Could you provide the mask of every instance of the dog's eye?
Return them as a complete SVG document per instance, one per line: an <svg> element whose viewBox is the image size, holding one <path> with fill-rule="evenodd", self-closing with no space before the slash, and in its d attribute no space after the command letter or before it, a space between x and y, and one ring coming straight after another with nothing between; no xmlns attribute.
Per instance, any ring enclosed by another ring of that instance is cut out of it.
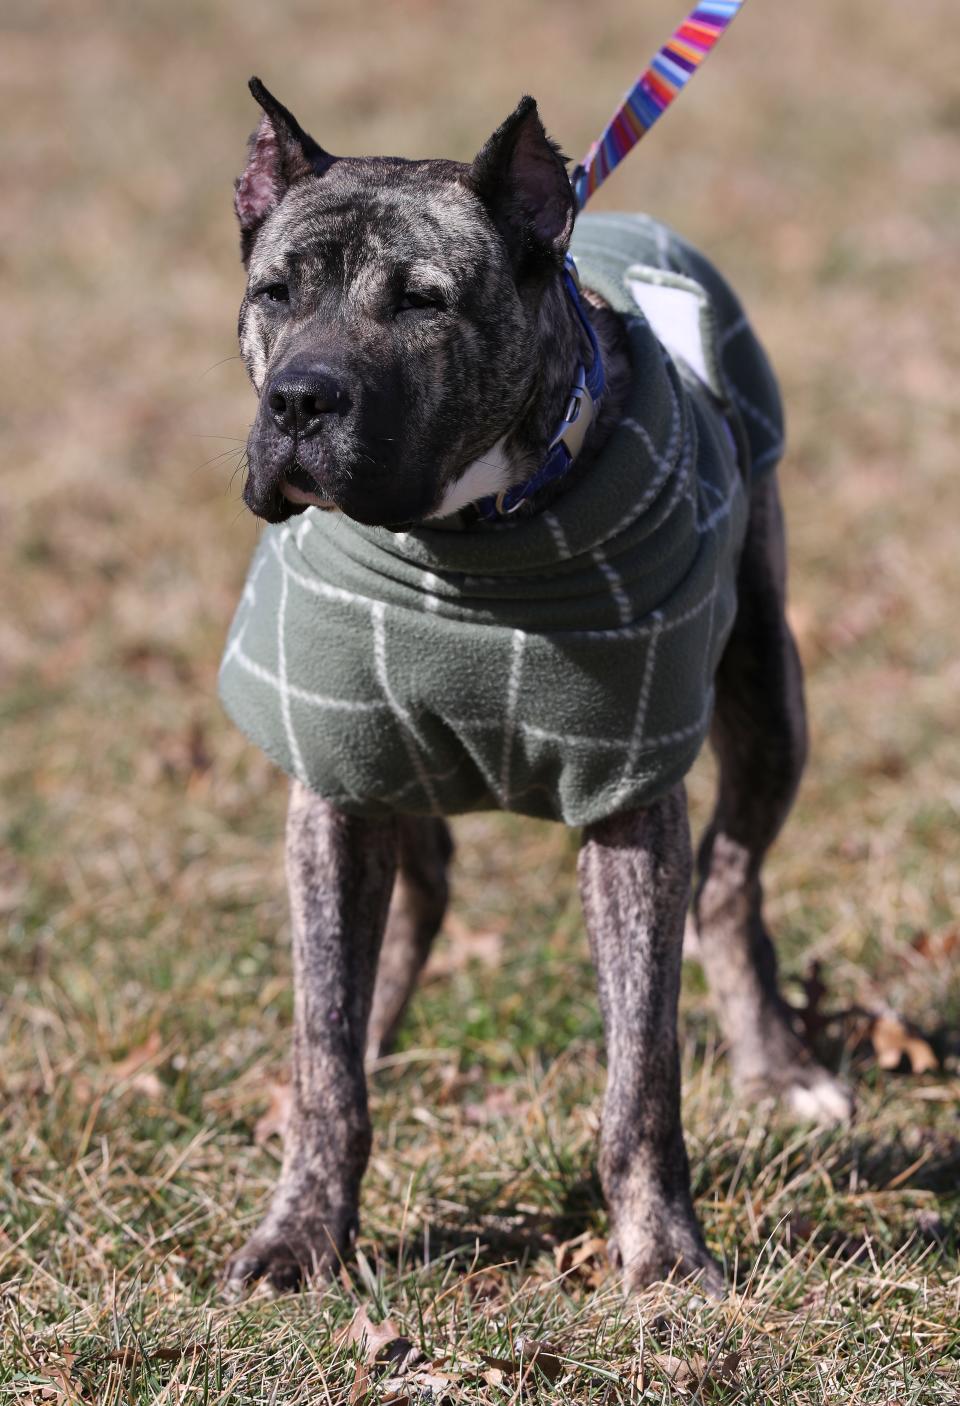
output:
<svg viewBox="0 0 960 1406"><path fill-rule="evenodd" d="M443 311L443 303L438 295L408 290L401 295L397 308L397 312L418 311L424 310L433 311Z"/></svg>
<svg viewBox="0 0 960 1406"><path fill-rule="evenodd" d="M262 298L275 303L289 303L290 295L289 286L282 282L277 282L255 290L253 297Z"/></svg>

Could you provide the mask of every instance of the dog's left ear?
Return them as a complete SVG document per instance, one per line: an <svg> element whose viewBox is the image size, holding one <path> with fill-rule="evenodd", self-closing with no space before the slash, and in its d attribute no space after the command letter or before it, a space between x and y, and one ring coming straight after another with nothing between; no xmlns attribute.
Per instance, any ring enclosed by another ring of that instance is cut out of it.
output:
<svg viewBox="0 0 960 1406"><path fill-rule="evenodd" d="M250 91L263 110L259 125L250 140L247 164L243 173L236 183L234 206L240 224L243 261L247 262L257 230L269 213L275 208L291 186L310 175L322 175L336 160L305 132L289 110L280 103L257 77L249 80Z"/></svg>
<svg viewBox="0 0 960 1406"><path fill-rule="evenodd" d="M552 262L562 260L569 244L576 211L574 194L566 169L566 158L545 132L534 99L527 95L486 143L469 168L466 180L485 204L515 256L547 254Z"/></svg>

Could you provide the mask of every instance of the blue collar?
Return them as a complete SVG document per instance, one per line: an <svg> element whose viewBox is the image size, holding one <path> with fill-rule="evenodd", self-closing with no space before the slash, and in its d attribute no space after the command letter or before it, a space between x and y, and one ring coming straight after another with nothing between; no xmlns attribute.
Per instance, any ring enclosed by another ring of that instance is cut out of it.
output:
<svg viewBox="0 0 960 1406"><path fill-rule="evenodd" d="M563 277L566 290L590 343L592 359L588 367L580 363L570 393L564 415L551 441L544 461L532 477L497 494L491 494L477 501L475 507L486 520L493 521L510 515L539 490L564 476L578 455L587 432L595 419L605 387L605 375L599 347L593 327L583 308L576 266L572 256L568 254L565 260Z"/></svg>

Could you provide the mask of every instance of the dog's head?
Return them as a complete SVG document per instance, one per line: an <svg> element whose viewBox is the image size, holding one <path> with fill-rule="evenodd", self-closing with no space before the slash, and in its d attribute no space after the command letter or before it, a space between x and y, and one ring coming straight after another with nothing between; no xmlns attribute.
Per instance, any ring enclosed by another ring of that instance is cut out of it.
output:
<svg viewBox="0 0 960 1406"><path fill-rule="evenodd" d="M558 276L569 241L576 209L563 158L544 132L533 99L525 98L469 165L445 160L335 158L322 149L256 79L250 88L264 110L234 197L248 282L239 320L240 348L260 403L248 443L249 473L243 497L253 512L269 521L280 521L311 503L338 508L360 522L398 528L471 500L467 469L503 454L499 444L519 418L539 383L542 354L537 319L545 288Z"/></svg>

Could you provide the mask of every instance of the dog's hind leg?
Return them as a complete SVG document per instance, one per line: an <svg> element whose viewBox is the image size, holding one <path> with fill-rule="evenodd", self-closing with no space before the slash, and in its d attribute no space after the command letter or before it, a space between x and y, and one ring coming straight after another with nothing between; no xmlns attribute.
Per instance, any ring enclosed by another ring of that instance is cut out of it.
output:
<svg viewBox="0 0 960 1406"><path fill-rule="evenodd" d="M293 1288L306 1275L334 1272L349 1246L357 1225L360 1182L368 1160L371 1138L364 1065L366 1035L380 944L397 863L398 829L396 820L373 821L347 816L299 784L293 783L288 814L286 857L291 909L295 990L291 1112L280 1179L264 1221L227 1267L227 1291L235 1294L255 1280L264 1280L273 1291Z"/></svg>
<svg viewBox="0 0 960 1406"><path fill-rule="evenodd" d="M729 1044L735 1080L747 1096L774 1095L797 1116L823 1122L842 1120L853 1110L849 1089L817 1063L794 1030L778 989L776 955L762 917L761 866L792 805L806 758L807 741L802 672L796 646L785 615L786 564L783 520L775 475L758 481L752 490L748 531L738 577L738 615L716 676L716 703L711 739L720 768L716 810L700 847L694 913L702 958L724 1036Z"/></svg>
<svg viewBox="0 0 960 1406"><path fill-rule="evenodd" d="M637 1290L674 1272L681 1278L698 1273L702 1287L713 1293L722 1291L722 1275L704 1245L691 1200L689 1169L681 1122L677 1013L685 910L688 904L692 865L685 793L681 785L645 810L616 815L585 829L578 869L582 901L595 966L605 1031L608 1074L603 1107L599 1170L611 1222L611 1254L622 1264L626 1286Z"/></svg>
<svg viewBox="0 0 960 1406"><path fill-rule="evenodd" d="M445 915L449 893L447 870L454 849L448 826L439 818L400 817L399 822L399 865L381 952L368 1031L367 1058L373 1061L389 1050Z"/></svg>

